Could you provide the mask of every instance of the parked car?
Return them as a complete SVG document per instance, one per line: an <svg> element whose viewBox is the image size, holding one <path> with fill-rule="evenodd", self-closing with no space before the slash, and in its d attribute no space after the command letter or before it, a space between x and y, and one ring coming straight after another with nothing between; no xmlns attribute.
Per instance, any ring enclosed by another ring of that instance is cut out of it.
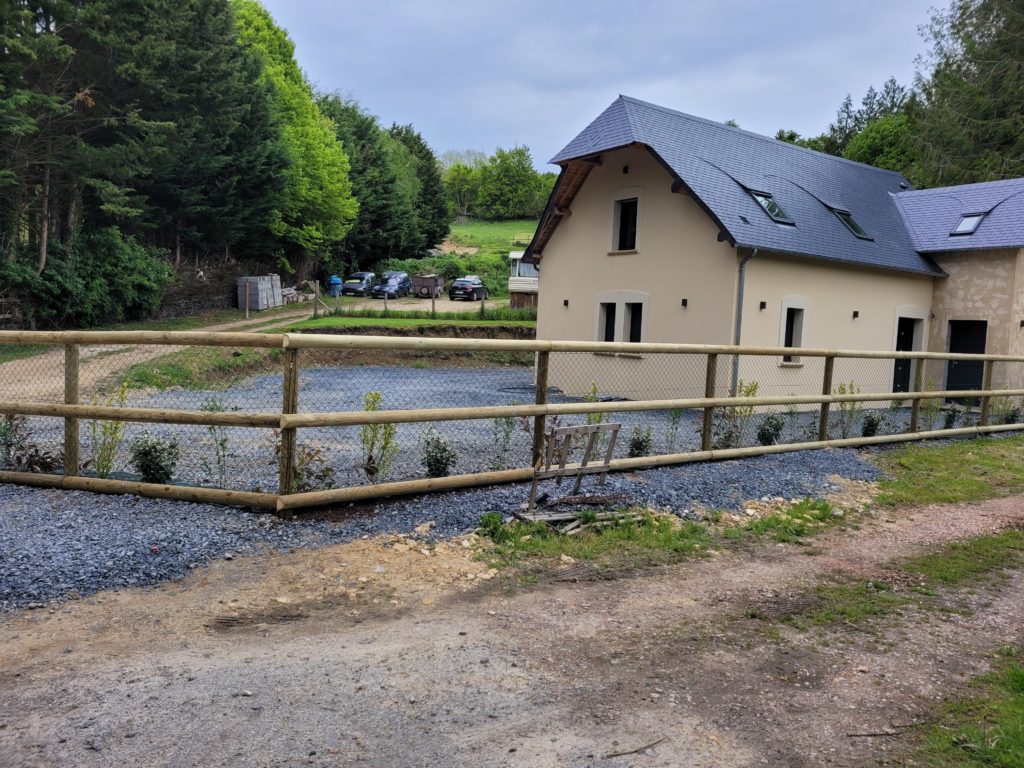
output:
<svg viewBox="0 0 1024 768"><path fill-rule="evenodd" d="M412 290L412 283L409 276L406 272L385 272L382 280L372 288L371 295L375 298L397 298L401 296L409 295Z"/></svg>
<svg viewBox="0 0 1024 768"><path fill-rule="evenodd" d="M454 280L449 290L449 297L451 300L464 299L474 301L488 299L489 293L487 288L479 276L470 275Z"/></svg>
<svg viewBox="0 0 1024 768"><path fill-rule="evenodd" d="M344 296L348 295L357 296L366 296L377 282L376 273L372 272L356 272L348 276L341 287L341 294Z"/></svg>

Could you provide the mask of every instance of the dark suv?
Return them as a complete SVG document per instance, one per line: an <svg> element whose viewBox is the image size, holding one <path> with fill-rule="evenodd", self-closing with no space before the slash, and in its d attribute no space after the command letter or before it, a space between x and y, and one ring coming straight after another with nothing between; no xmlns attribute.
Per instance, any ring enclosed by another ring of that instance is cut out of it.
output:
<svg viewBox="0 0 1024 768"><path fill-rule="evenodd" d="M478 276L468 275L454 281L449 290L449 296L450 300L464 299L474 301L487 299L489 295L488 289L483 282Z"/></svg>
<svg viewBox="0 0 1024 768"><path fill-rule="evenodd" d="M405 272L390 271L384 273L383 279L376 285L372 288L371 295L375 298L396 298L410 294L412 290L412 283L409 275Z"/></svg>
<svg viewBox="0 0 1024 768"><path fill-rule="evenodd" d="M364 296L369 294L371 289L377 282L375 272L356 272L348 276L342 285L341 290L341 295Z"/></svg>

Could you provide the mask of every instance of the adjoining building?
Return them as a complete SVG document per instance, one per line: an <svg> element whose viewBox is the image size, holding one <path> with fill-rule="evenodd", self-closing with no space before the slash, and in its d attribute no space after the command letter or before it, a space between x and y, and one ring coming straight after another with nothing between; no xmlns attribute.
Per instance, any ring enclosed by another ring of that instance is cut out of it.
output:
<svg viewBox="0 0 1024 768"><path fill-rule="evenodd" d="M508 286L511 308L517 308L536 309L539 280L539 273L535 264L523 260L525 251L513 251L509 253L510 275L508 282Z"/></svg>
<svg viewBox="0 0 1024 768"><path fill-rule="evenodd" d="M621 96L551 160L562 169L540 224L521 262L539 269L538 339L724 344L1024 354L1024 179L917 191L898 173L864 165L630 98ZM572 365L552 366L552 385L577 394L597 383L601 391L628 397L660 398L703 394L703 379L680 377L678 364L652 355L577 355ZM718 380L728 384L736 376L762 382L762 395L821 391L820 367L794 354L770 362L743 360L743 368ZM875 365L860 389L904 391L911 385L909 365L890 362L884 373ZM981 366L961 364L927 370L935 386L980 388Z"/></svg>

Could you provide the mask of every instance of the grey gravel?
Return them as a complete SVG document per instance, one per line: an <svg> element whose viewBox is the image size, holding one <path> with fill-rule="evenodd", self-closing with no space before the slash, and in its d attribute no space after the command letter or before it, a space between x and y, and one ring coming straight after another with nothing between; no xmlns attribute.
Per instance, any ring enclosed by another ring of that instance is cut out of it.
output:
<svg viewBox="0 0 1024 768"><path fill-rule="evenodd" d="M280 551L345 542L367 535L407 533L423 522L435 521L432 536L450 537L473 529L484 511L510 513L524 503L528 485L517 484L428 495L336 510L337 522L315 519L281 520L270 514L219 506L122 496L0 485L0 608L8 610L113 588L150 585L183 577L190 570L218 558L228 559L269 549ZM744 501L765 496L800 497L820 495L829 489L829 475L871 481L879 471L851 449L774 455L738 461L685 465L609 476L604 487L588 478L583 492L622 496L622 503L641 504L696 520L700 509L739 509ZM548 481L544 486L554 496L566 493Z"/></svg>

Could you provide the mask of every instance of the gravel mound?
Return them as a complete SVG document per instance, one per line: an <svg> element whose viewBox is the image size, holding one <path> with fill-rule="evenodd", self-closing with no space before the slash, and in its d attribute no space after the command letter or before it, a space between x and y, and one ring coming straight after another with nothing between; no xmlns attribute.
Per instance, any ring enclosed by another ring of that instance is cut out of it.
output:
<svg viewBox="0 0 1024 768"><path fill-rule="evenodd" d="M0 609L37 606L47 601L114 588L149 585L182 577L190 570L212 560L269 549L282 551L345 542L366 535L409 532L424 521L435 521L434 536L449 537L475 528L481 514L488 511L510 513L524 503L529 485L516 484L381 502L370 508L354 508L338 522L313 519L281 520L271 514L218 506L122 496L0 485ZM774 455L734 461L685 465L609 476L603 488L592 478L584 482L583 492L622 496L623 503L642 504L691 518L699 518L699 509L737 509L747 500L766 496L799 497L820 495L828 490L830 474L860 480L875 480L879 470L849 449ZM555 488L551 480L543 485L554 496L567 494L569 487Z"/></svg>

